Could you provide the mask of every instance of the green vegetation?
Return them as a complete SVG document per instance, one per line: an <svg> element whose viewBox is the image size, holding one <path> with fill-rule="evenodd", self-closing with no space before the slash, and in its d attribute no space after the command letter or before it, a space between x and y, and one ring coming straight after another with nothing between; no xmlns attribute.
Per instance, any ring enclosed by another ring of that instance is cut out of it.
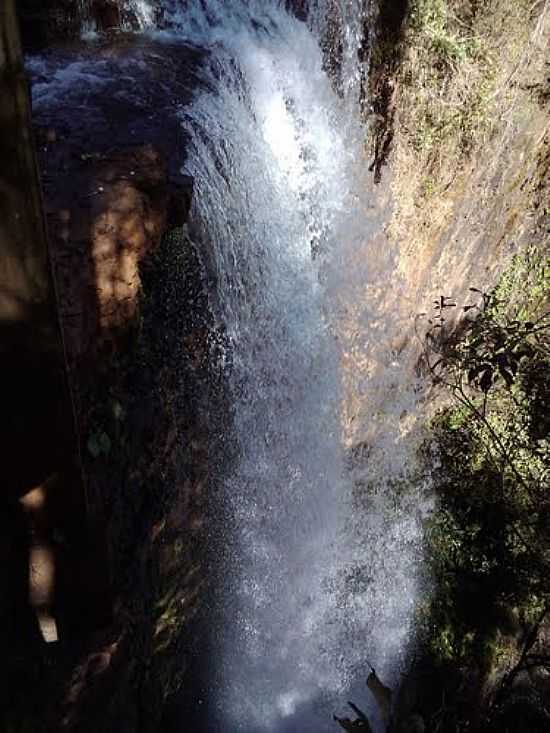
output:
<svg viewBox="0 0 550 733"><path fill-rule="evenodd" d="M496 716L509 697L512 684L522 670L550 672L550 651L544 641L547 613L550 609L550 336L550 258L533 247L515 258L490 295L472 289L472 301L454 329L449 328L448 314L455 306L442 296L434 305L434 316L428 320L424 361L436 384L452 394L452 402L436 418L433 425L438 458L434 476L440 502L428 527L428 542L437 589L429 608L424 610L426 644L434 665L444 669L456 695L448 709L442 730L465 730L468 718L467 695L463 697L464 709L460 709L458 690L464 692L465 678L475 679L479 690L485 689L490 720Z"/></svg>
<svg viewBox="0 0 550 733"><path fill-rule="evenodd" d="M425 36L425 42L430 50L435 54L442 65L453 66L467 58L471 39L462 39L453 29L451 23L453 16L450 11L445 0L415 0L412 5L411 16L411 27L417 34Z"/></svg>
<svg viewBox="0 0 550 733"><path fill-rule="evenodd" d="M460 157L470 152L474 144L489 125L488 111L490 94L494 87L496 69L490 39L479 36L475 16L465 15L463 19L451 13L446 0L414 0L411 15L412 52L409 56L404 72L404 80L415 98L416 118L410 134L415 151L430 153L439 145L453 142L455 156Z"/></svg>
<svg viewBox="0 0 550 733"><path fill-rule="evenodd" d="M533 4L525 1L495 0L481 4L469 0L411 0L406 49L399 77L402 89L401 125L414 151L425 156L435 167L443 161L448 170L459 164L490 136L492 128L498 121L493 114L495 103L500 94L507 63L521 63L520 58L525 49L532 26Z"/></svg>

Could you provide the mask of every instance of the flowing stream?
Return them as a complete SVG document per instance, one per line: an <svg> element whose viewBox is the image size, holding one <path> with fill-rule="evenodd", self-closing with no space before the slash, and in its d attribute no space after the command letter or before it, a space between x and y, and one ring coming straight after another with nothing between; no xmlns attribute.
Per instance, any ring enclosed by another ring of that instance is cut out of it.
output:
<svg viewBox="0 0 550 733"><path fill-rule="evenodd" d="M406 473L407 452L398 449L394 435L387 443L393 464L375 462L358 500L356 471L370 472L346 447L346 427L341 415L344 389L342 350L345 341L347 288L359 272L349 265L371 227L366 213L364 131L360 122L361 55L367 8L362 2L312 3L306 23L277 2L192 3L184 10L176 3L165 3L166 31L209 51L193 102L181 110L181 119L190 139L185 168L195 181L193 222L208 250L207 267L215 284L215 308L227 331L231 354L229 376L234 436L239 452L222 476L223 549L217 544L221 590L215 630L217 662L208 693L214 704L208 730L233 731L333 731L332 711L342 709L350 695L364 706L369 704L364 686L368 656L391 684L406 652L416 588L413 560L420 524L405 500L399 509L387 497L366 502L369 484L373 494ZM404 409L402 393L393 408ZM368 261L359 268L367 279Z"/></svg>
<svg viewBox="0 0 550 733"><path fill-rule="evenodd" d="M213 733L316 732L336 730L331 713L343 714L348 698L370 713L377 731L383 729L364 683L371 662L386 684L395 685L409 649L420 582L421 509L426 505L424 484L413 468L418 388L386 342L398 325L380 304L380 287L398 289L391 258L372 237L376 223L368 212L365 131L361 121L363 38L370 8L360 0L318 0L298 13L279 0L163 0L156 14L145 0L127 2L144 31L158 42L198 48L204 56L194 80L192 100L182 102L177 111L188 143L180 167L195 180L191 226L203 253L213 309L227 336L226 377L231 404L230 434L216 436L214 491L216 586L210 620L215 658L204 702L210 709L207 729ZM105 62L90 72L83 61L74 71L101 80ZM52 93L44 69L44 82L35 84L35 97ZM361 405L350 415L349 403ZM60 85L69 75L58 72Z"/></svg>

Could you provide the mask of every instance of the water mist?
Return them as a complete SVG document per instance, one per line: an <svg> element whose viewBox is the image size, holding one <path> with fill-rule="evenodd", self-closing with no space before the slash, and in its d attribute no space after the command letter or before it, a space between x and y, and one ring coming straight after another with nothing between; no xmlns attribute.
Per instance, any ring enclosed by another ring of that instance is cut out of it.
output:
<svg viewBox="0 0 550 733"><path fill-rule="evenodd" d="M212 712L207 731L214 733L334 732L333 712L343 712L349 698L365 709L382 730L364 683L370 661L387 684L395 685L412 637L414 608L420 584L421 509L426 506L425 487L415 468L419 387L393 343L403 327L397 307L399 287L390 250L374 235L380 224L369 212L368 165L363 124L365 39L369 7L360 0L314 0L298 19L289 3L273 0L128 0L126 7L154 40L199 50L203 60L194 76L192 102L181 100L178 113L187 141L180 168L195 179L191 224L203 260L214 313L227 339L227 365L224 372L230 405L230 436L217 436L212 514L216 515L216 591L210 631L215 655L205 700ZM49 74L48 60L35 59L35 104L66 97L84 79L100 88L116 61L85 59ZM124 79L132 75L132 64L125 64Z"/></svg>

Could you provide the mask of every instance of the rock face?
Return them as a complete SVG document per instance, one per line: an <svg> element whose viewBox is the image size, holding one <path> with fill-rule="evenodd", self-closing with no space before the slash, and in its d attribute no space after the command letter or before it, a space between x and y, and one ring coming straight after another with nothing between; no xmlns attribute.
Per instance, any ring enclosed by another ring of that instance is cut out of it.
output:
<svg viewBox="0 0 550 733"><path fill-rule="evenodd" d="M63 388L62 366L63 362L61 338L56 317L54 297L34 150L31 145L30 108L27 89L22 70L22 59L13 3L9 2L0 14L0 78L3 114L0 148L3 158L0 207L0 319L2 338L0 342L2 373L2 401L5 415L2 432L2 443L6 458L3 462L4 480L17 495L48 474L45 466L35 471L35 476L23 477L25 464L20 461L20 446L26 442L24 434L36 421L42 392L53 391L56 400ZM27 402L24 390L37 381L35 400ZM43 464L49 463L49 446L42 451ZM38 443L43 431L38 429L32 432ZM40 369L35 366L38 360L45 362ZM17 376L26 373L27 380Z"/></svg>
<svg viewBox="0 0 550 733"><path fill-rule="evenodd" d="M376 120L372 168L376 170L378 135L391 136L389 167L377 189L376 213L394 206L379 252L393 248L395 274L391 289L379 300L399 329L394 342L387 343L397 359L421 370L418 350L425 342L426 322L445 307L445 330L458 329L472 316L471 304L478 302L472 288L489 293L513 256L533 246L542 256L549 251L549 211L542 201L548 201L550 142L548 131L548 85L544 65L550 38L550 19L546 8L531 9L522 18L523 7L498 1L487 6L439 4L448 9L446 37L460 39L463 33L491 47L491 65L482 54L431 74L437 64L431 31L416 11L391 59L383 49L372 55L381 75L392 73L394 82L392 120ZM520 656L524 640L515 642L510 655L504 654L503 626L480 612L482 592L477 597L463 608L475 609L476 645L481 650L485 623L501 646L481 663L455 659L445 667L439 662L432 666L422 660L423 653L429 658L432 651L420 650L421 659L400 688L396 730L410 730L412 716L420 712L428 727L437 719L442 731L457 727L475 730L545 730L549 723L536 694L530 699L511 690L509 705L494 709L494 693ZM425 404L429 410L440 406L441 391L434 390ZM461 596L466 597L471 578L457 574ZM532 680L524 685L527 692L542 691L547 701L548 690ZM458 629L467 615L458 613L453 621ZM362 406L360 401L349 408L353 418ZM447 498L437 497L445 509ZM459 633L464 639L467 621ZM549 644L543 633L545 654ZM445 585L453 583L445 574Z"/></svg>
<svg viewBox="0 0 550 733"><path fill-rule="evenodd" d="M18 12L23 44L25 48L33 48L43 46L51 42L65 37L76 36L80 30L83 3L78 0L57 0L53 2L45 3L40 0L21 0L18 4Z"/></svg>
<svg viewBox="0 0 550 733"><path fill-rule="evenodd" d="M93 0L90 7L90 14L99 28L103 30L119 27L122 20L121 11L117 0Z"/></svg>
<svg viewBox="0 0 550 733"><path fill-rule="evenodd" d="M51 700L36 706L53 731L157 731L166 697L177 689L185 666L184 629L197 611L203 583L200 552L208 474L207 429L204 397L209 394L208 373L212 331L197 250L184 230L192 195L192 182L180 173L183 150L175 98L186 99L186 71L196 63L196 54L149 47L145 41L102 42L95 46L60 51L59 67L85 61L104 69L113 57L125 56L137 76L130 82L121 80L115 71L96 94L76 83L57 98L48 85L56 71L48 66L33 78L46 95L35 94L35 127L51 252L70 379L73 391L81 457L87 479L88 500L95 522L106 538L107 553L90 552L97 566L109 569L115 610L96 634L72 626L71 637L78 643L66 645L62 660L37 684L38 696L53 689ZM81 583L87 583L94 571L94 564L81 570ZM160 82L167 73L182 89L167 88Z"/></svg>
<svg viewBox="0 0 550 733"><path fill-rule="evenodd" d="M0 398L2 405L0 440L2 447L2 490L0 498L2 588L6 600L2 605L2 647L9 649L37 641L41 635L47 642L56 639L60 628L70 622L71 604L63 590L64 582L69 595L74 593L70 578L78 575L89 538L85 489L79 470L72 404L65 373L64 351L51 272L35 153L33 148L28 91L23 73L14 2L9 1L3 7L0 16L0 90L3 108L0 148L4 163L0 183ZM65 553L54 540L54 534L61 535L72 552ZM90 593L86 593L89 606L93 606Z"/></svg>
<svg viewBox="0 0 550 733"><path fill-rule="evenodd" d="M84 361L96 358L110 342L112 348L136 313L140 283L139 264L159 246L164 233L185 222L191 199L192 182L179 172L183 158L183 143L176 103L189 97L189 71L197 62L196 54L125 38L53 53L34 66L34 114L53 264L60 295L60 305L70 367L78 370ZM56 87L57 69L75 68L75 77L65 86ZM97 87L84 88L79 84L80 72ZM124 63L129 73L121 79L118 63ZM168 76L175 81L168 89L162 80Z"/></svg>
<svg viewBox="0 0 550 733"><path fill-rule="evenodd" d="M0 147L3 163L0 179L0 378L2 469L2 490L0 496L0 581L3 589L0 607L0 645L5 655L8 678L0 683L0 728L18 726L17 706L27 707L28 681L60 641L68 645L75 635L84 636L110 619L108 576L104 539L91 520L79 458L72 399L68 386L63 340L52 274L31 124L29 99L18 35L14 2L7 0L0 12L0 92L2 100Z"/></svg>
<svg viewBox="0 0 550 733"><path fill-rule="evenodd" d="M43 163L61 172L52 184L46 183L46 209L48 218L53 260L60 296L60 305L69 360L72 368L78 369L84 361L92 359L109 343L114 347L118 335L136 315L140 282L139 267L144 258L158 246L164 233L184 221L190 200L191 187L177 189L168 183L166 165L158 151L151 145L139 146L123 152L74 154L71 144L62 142L47 146L43 154Z"/></svg>
<svg viewBox="0 0 550 733"><path fill-rule="evenodd" d="M138 23L128 4L119 0L55 0L45 3L40 0L20 0L17 7L23 44L26 49L35 49L44 47L64 39L79 37L81 33L89 30L106 31L122 27L131 28Z"/></svg>

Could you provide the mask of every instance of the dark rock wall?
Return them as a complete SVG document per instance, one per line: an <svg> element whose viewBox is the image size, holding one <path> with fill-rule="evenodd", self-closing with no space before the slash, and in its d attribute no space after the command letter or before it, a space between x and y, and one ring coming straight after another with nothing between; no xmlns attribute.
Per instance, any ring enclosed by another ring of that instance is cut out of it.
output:
<svg viewBox="0 0 550 733"><path fill-rule="evenodd" d="M36 50L57 42L78 37L87 28L103 31L122 27L130 28L136 25L137 21L131 9L121 0L55 0L45 3L40 0L19 0L17 6L23 45L26 50Z"/></svg>
<svg viewBox="0 0 550 733"><path fill-rule="evenodd" d="M107 539L107 558L98 555L98 564L108 565L113 591L114 616L98 633L84 635L58 670L59 680L49 703L40 706L54 731L157 731L166 699L178 691L190 652L189 624L200 604L205 577L201 563L204 514L208 485L208 408L211 323L206 295L203 289L199 252L183 230L191 200L192 182L180 173L185 146L174 99L186 100L190 71L199 60L190 50L117 39L105 39L86 52L100 55L134 54L147 59L147 73L133 80L132 94L115 96L124 86L114 70L110 88L88 99L37 108L35 120L53 265L59 294L60 312L90 503ZM168 76L174 80L168 95L159 80ZM72 47L54 50L72 59Z"/></svg>
<svg viewBox="0 0 550 733"><path fill-rule="evenodd" d="M75 36L79 33L82 16L82 9L78 0L56 0L52 2L42 2L42 0L18 0L17 9L21 30L22 41L25 48L34 48L44 46L55 40Z"/></svg>
<svg viewBox="0 0 550 733"><path fill-rule="evenodd" d="M66 375L64 345L58 317L56 293L52 276L31 122L27 81L24 73L14 0L5 0L0 9L0 96L3 110L0 119L0 154L3 160L0 175L0 404L1 488L0 497L0 647L4 653L0 691L0 727L11 729L12 715L19 705L32 707L27 697L28 682L54 648L59 637L68 640L75 631L87 633L110 615L105 567L91 562L101 556L102 541L91 527L85 486L80 470L73 406Z"/></svg>

